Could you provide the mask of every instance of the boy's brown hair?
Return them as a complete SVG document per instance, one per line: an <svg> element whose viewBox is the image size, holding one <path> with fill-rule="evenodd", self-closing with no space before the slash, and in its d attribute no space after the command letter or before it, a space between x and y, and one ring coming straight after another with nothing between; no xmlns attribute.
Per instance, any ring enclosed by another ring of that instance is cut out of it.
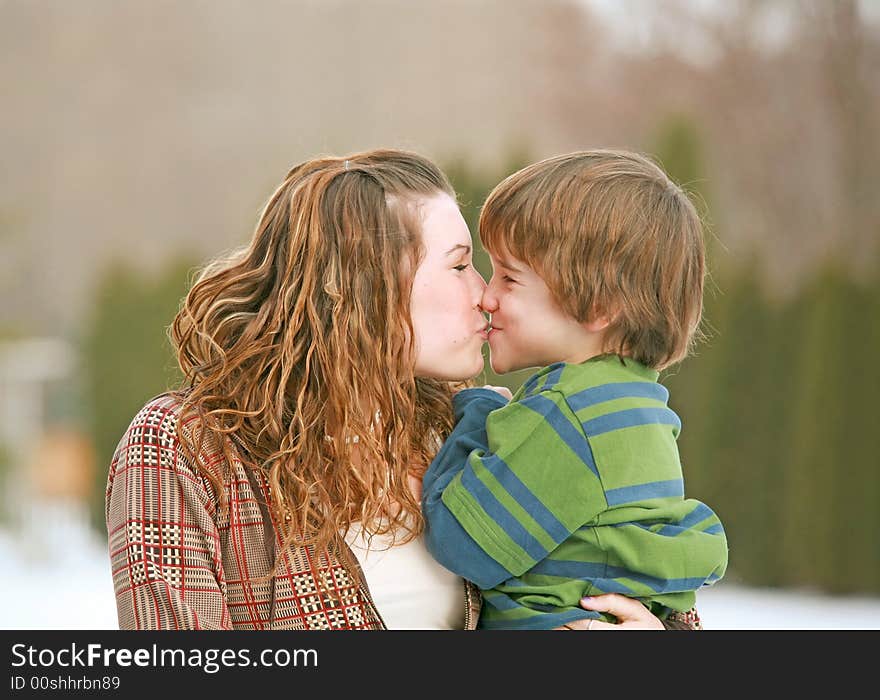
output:
<svg viewBox="0 0 880 700"><path fill-rule="evenodd" d="M600 150L571 153L546 159L512 174L493 189L482 209L479 222L480 237L488 252L506 253L529 265L542 277L560 307L581 323L605 315L612 319L606 333L608 351L631 357L648 366L659 370L684 359L692 348L701 318L705 267L705 257L701 220L690 198L654 163L640 154L624 151Z"/></svg>

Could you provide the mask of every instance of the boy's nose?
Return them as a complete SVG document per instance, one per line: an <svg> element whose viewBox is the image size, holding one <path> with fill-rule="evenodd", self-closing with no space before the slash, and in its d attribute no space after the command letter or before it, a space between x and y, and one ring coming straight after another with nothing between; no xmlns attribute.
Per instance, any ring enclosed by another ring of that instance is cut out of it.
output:
<svg viewBox="0 0 880 700"><path fill-rule="evenodd" d="M498 302L497 297L494 293L491 284L484 289L480 305L483 310L489 313L494 313L498 307Z"/></svg>

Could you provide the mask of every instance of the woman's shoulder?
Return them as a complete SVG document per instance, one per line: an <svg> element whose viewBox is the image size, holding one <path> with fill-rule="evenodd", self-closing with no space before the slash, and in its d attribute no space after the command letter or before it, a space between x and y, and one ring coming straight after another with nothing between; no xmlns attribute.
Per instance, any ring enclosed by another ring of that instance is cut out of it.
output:
<svg viewBox="0 0 880 700"><path fill-rule="evenodd" d="M200 503L211 518L215 514L219 498L210 480L215 472L222 478L223 473L219 452L213 448L214 443L207 435L203 445L193 446L191 424L196 418L191 417L185 401L186 395L178 391L169 391L150 398L135 414L121 438L111 459L106 490L106 514L108 523L119 523L134 509L147 507L156 513L160 508L164 512L177 512L179 503ZM116 488L116 484L124 484L124 488ZM130 501L133 493L137 502Z"/></svg>
<svg viewBox="0 0 880 700"><path fill-rule="evenodd" d="M186 391L172 390L155 396L146 402L135 414L122 436L116 450L114 460L126 461L133 457L142 459L162 457L167 453L177 451L182 442L191 442L193 422L197 417L196 413L185 410Z"/></svg>
<svg viewBox="0 0 880 700"><path fill-rule="evenodd" d="M116 474L125 471L141 472L150 475L173 473L187 481L193 481L206 488L203 471L195 465L209 464L217 468L216 459L206 459L204 455L218 452L214 439L209 434L194 452L193 423L197 418L196 414L187 410L185 403L186 393L179 391L167 391L148 400L133 418L121 438L112 459L110 473L111 483Z"/></svg>
<svg viewBox="0 0 880 700"><path fill-rule="evenodd" d="M127 433L137 433L143 437L143 431L149 431L148 437L160 437L164 436L168 439L176 440L181 428L180 423L184 410L185 393L178 391L167 391L152 398L135 414L128 428Z"/></svg>

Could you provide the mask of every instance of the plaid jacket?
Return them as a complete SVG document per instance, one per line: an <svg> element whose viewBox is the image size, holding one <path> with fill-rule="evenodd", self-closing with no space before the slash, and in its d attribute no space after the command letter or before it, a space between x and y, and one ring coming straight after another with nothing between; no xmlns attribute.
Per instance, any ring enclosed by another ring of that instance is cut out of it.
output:
<svg viewBox="0 0 880 700"><path fill-rule="evenodd" d="M180 436L191 437L192 418L179 422L180 400L170 393L151 400L135 417L119 443L111 463L106 492L106 514L113 579L120 629L268 629L273 604L272 629L384 629L384 623L372 600L362 572L346 570L330 552L316 553L311 546L283 553L271 511L266 507L268 486L263 478L244 468L240 460L233 459L231 478L225 484L228 508L221 512L210 485L181 450ZM215 439L206 439L197 459L210 469L218 467L225 458ZM475 587L464 581L466 601L466 628L475 628L481 599ZM266 578L277 556L280 565L273 580Z"/></svg>

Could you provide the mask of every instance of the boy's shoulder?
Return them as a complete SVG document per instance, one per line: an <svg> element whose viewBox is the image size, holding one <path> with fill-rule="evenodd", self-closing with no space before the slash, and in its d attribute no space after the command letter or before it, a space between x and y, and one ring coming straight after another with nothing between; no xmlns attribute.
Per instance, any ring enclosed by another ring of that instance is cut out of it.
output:
<svg viewBox="0 0 880 700"><path fill-rule="evenodd" d="M610 384L644 383L663 387L657 384L658 372L646 367L634 360L616 355L602 355L577 364L562 362L557 362L542 368L526 380L514 396L514 400L520 400L544 391L556 391L568 396Z"/></svg>

